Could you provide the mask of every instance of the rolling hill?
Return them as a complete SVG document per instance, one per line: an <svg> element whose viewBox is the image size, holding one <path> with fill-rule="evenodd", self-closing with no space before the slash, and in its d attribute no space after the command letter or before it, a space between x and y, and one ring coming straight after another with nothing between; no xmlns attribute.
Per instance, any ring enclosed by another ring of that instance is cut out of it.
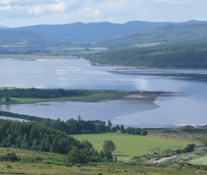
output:
<svg viewBox="0 0 207 175"><path fill-rule="evenodd" d="M41 36L38 34L33 32L22 30L2 29L0 31L0 54L21 54L28 53L26 54L33 53L39 53L43 52L45 53L53 51L56 49L55 51L62 47L67 46L67 47L71 46L71 43L70 42L58 41L46 38L46 37Z"/></svg>
<svg viewBox="0 0 207 175"><path fill-rule="evenodd" d="M141 67L164 68L207 68L207 44L195 44L191 45L174 45L154 47L140 48L134 48L118 50L107 52L102 53L98 53L94 55L89 57L90 61L94 64L113 65L119 65L126 66Z"/></svg>
<svg viewBox="0 0 207 175"><path fill-rule="evenodd" d="M19 54L30 53L39 52L37 53L43 52L47 52L47 48L56 44L58 44L49 39L42 37L37 34L32 32L26 31L21 30L15 31L8 29L1 29L0 32L0 54Z"/></svg>
<svg viewBox="0 0 207 175"><path fill-rule="evenodd" d="M47 44L51 42L50 40L40 36L40 35L37 34L32 32L20 30L15 31L11 30L4 29L0 30L0 39L1 37L0 44L2 46L16 46L23 47L30 46L39 45L40 42L42 46L43 45Z"/></svg>
<svg viewBox="0 0 207 175"><path fill-rule="evenodd" d="M13 30L23 30L33 32L40 35L41 36L55 40L64 40L76 43L91 43L114 39L128 36L138 32L142 32L147 31L154 28L166 25L171 23L159 22L148 22L136 21L133 21L122 24L119 24L107 22L93 23L83 23L79 22L70 24L60 25L44 25L30 26L18 28L14 28Z"/></svg>
<svg viewBox="0 0 207 175"><path fill-rule="evenodd" d="M189 21L182 23L160 23L154 22L132 21L122 24L118 24L106 22L96 23L77 23L61 25L47 25L31 26L16 28L6 28L0 30L0 53L9 53L14 51L17 53L34 52L56 52L54 53L63 52L72 52L70 51L79 52L84 51L91 47L102 48L108 48L109 50L138 47L149 47L161 45L192 44L206 43L207 39L207 22L203 21Z"/></svg>
<svg viewBox="0 0 207 175"><path fill-rule="evenodd" d="M193 21L195 22L188 22L180 24L172 24L165 26L159 27L146 32L138 33L132 35L124 38L112 40L105 42L101 43L102 46L107 47L111 49L115 49L133 47L145 47L158 45L175 44L186 44L199 43L206 42L207 40L207 23L203 22L199 22Z"/></svg>

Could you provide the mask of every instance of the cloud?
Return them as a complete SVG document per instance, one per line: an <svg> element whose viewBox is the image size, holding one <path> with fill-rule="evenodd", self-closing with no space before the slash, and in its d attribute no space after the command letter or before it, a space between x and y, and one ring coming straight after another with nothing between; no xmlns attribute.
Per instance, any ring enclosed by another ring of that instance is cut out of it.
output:
<svg viewBox="0 0 207 175"><path fill-rule="evenodd" d="M4 6L0 6L0 11L7 11L12 9L10 5L6 5Z"/></svg>
<svg viewBox="0 0 207 175"><path fill-rule="evenodd" d="M47 13L64 13L66 10L66 4L63 2L57 2L59 3L49 4L35 5L31 7L28 8L28 13L30 14L39 15Z"/></svg>
<svg viewBox="0 0 207 175"><path fill-rule="evenodd" d="M157 21L183 21L192 19L203 20L207 19L207 0L0 0L0 17L1 25L6 25L11 26L43 24L58 23L70 23L78 21L85 22L96 22L101 21L120 22L124 22L132 20Z"/></svg>

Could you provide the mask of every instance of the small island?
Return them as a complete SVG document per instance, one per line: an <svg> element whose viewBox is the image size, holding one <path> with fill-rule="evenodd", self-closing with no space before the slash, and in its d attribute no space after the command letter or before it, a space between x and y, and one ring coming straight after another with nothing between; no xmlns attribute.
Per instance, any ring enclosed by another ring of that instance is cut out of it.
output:
<svg viewBox="0 0 207 175"><path fill-rule="evenodd" d="M179 95L172 92L165 92L157 91L153 92L143 91L145 92L137 91L126 91L104 90L76 90L54 89L45 89L27 88L21 89L23 88L1 88L0 91L0 104L24 104L42 102L63 101L89 102L93 102L107 100L128 99L136 99L138 100L143 99L153 101L159 96L174 95Z"/></svg>

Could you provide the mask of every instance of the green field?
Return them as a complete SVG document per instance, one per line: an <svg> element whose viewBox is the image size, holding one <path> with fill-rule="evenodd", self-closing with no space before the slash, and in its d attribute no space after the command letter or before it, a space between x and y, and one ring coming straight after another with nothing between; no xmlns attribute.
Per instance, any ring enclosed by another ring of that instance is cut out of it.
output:
<svg viewBox="0 0 207 175"><path fill-rule="evenodd" d="M191 160L190 163L196 165L207 165L207 156L202 156L204 157L201 157Z"/></svg>
<svg viewBox="0 0 207 175"><path fill-rule="evenodd" d="M54 153L50 153L35 151L31 150L27 150L14 148L1 148L0 146L0 156L2 156L6 154L7 153L15 153L18 157L21 160L18 162L23 163L31 163L29 162L37 163L42 162L40 163L47 164L64 165L65 165L66 155L62 154ZM38 159L41 158L41 160ZM0 163L1 165L1 161Z"/></svg>
<svg viewBox="0 0 207 175"><path fill-rule="evenodd" d="M100 151L102 148L104 140L111 140L116 144L117 148L118 149L114 152L114 156L117 156L118 158L127 159L132 158L135 156L140 156L146 154L153 153L152 149L157 148L161 150L159 151L162 151L173 148L180 148L185 146L191 142L177 140L173 140L169 139L152 137L146 136L138 136L125 134L117 133L107 133L105 134L98 134L78 135L77 135L72 136L76 138L79 140L87 140L93 144L94 148Z"/></svg>

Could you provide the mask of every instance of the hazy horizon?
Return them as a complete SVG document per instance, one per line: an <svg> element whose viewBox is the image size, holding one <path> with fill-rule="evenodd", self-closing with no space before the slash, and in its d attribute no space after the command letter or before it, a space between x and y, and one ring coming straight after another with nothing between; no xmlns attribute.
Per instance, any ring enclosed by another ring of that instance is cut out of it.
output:
<svg viewBox="0 0 207 175"><path fill-rule="evenodd" d="M145 21L137 20L122 22L123 23L119 22L115 22L105 21L93 22L95 21L87 22L82 22L80 21L68 23L64 23L60 24L59 23L43 24L45 23L39 24L27 25L19 26L15 26L13 27L1 25L0 26L8 28L14 28L34 26L39 26L43 25L47 26L54 25L65 25L78 23L87 24L105 23L120 24L125 24L131 22L142 22L157 23L183 23L192 21L201 22L207 22L207 20L198 20L190 19L192 20L178 22L168 21Z"/></svg>
<svg viewBox="0 0 207 175"><path fill-rule="evenodd" d="M49 24L68 24L76 22L81 22L85 23L94 22L101 22L124 23L130 21L139 21L162 22L183 22L191 20L206 21L207 19L207 1L201 0L130 0L130 2L126 0L118 0L114 1L108 0L29 0L25 1L19 0L2 0L0 3L0 25L10 27L30 26L34 25Z"/></svg>

